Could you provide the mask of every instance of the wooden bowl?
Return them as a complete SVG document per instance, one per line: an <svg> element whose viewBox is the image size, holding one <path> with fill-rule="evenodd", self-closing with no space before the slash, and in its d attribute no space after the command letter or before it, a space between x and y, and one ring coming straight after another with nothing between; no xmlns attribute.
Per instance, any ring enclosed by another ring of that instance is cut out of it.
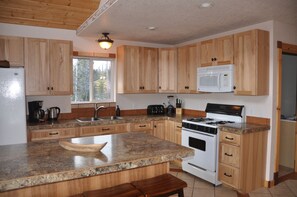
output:
<svg viewBox="0 0 297 197"><path fill-rule="evenodd" d="M60 140L58 144L67 150L81 152L99 152L107 143L107 142L100 144L78 144L69 142L64 140Z"/></svg>

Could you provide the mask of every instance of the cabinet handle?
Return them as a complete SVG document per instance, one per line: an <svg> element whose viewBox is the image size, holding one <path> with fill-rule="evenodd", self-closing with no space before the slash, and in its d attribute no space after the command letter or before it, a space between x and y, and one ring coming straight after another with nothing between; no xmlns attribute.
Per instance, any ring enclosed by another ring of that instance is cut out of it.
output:
<svg viewBox="0 0 297 197"><path fill-rule="evenodd" d="M47 87L47 90L50 90L50 87Z"/></svg>
<svg viewBox="0 0 297 197"><path fill-rule="evenodd" d="M53 90L53 87L51 87L51 90Z"/></svg>
<svg viewBox="0 0 297 197"><path fill-rule="evenodd" d="M225 153L226 156L232 157L234 155L232 154Z"/></svg>
<svg viewBox="0 0 297 197"><path fill-rule="evenodd" d="M234 86L233 88L235 91L236 87L236 86Z"/></svg>
<svg viewBox="0 0 297 197"><path fill-rule="evenodd" d="M110 130L110 128L102 128L102 131L106 131Z"/></svg>
<svg viewBox="0 0 297 197"><path fill-rule="evenodd" d="M185 89L189 89L189 86L185 86Z"/></svg>
<svg viewBox="0 0 297 197"><path fill-rule="evenodd" d="M224 176L231 177L232 177L232 175L228 175L227 173L224 173Z"/></svg>
<svg viewBox="0 0 297 197"><path fill-rule="evenodd" d="M52 135L50 136L54 135L58 135L60 133L58 132L50 132L49 135Z"/></svg>
<svg viewBox="0 0 297 197"><path fill-rule="evenodd" d="M142 87L143 91L145 88L143 85Z"/></svg>
<svg viewBox="0 0 297 197"><path fill-rule="evenodd" d="M146 125L139 125L139 127L144 128L142 127L146 127Z"/></svg>
<svg viewBox="0 0 297 197"><path fill-rule="evenodd" d="M211 61L214 61L214 58L211 58Z"/></svg>
<svg viewBox="0 0 297 197"><path fill-rule="evenodd" d="M157 128L156 124L155 126L154 124L154 128Z"/></svg>
<svg viewBox="0 0 297 197"><path fill-rule="evenodd" d="M215 62L217 59L217 58L213 58Z"/></svg>
<svg viewBox="0 0 297 197"><path fill-rule="evenodd" d="M177 128L183 128L181 126L177 126Z"/></svg>
<svg viewBox="0 0 297 197"><path fill-rule="evenodd" d="M159 86L159 89L161 89L161 86Z"/></svg>
<svg viewBox="0 0 297 197"><path fill-rule="evenodd" d="M234 138L230 138L226 136L225 139L230 140L234 140Z"/></svg>

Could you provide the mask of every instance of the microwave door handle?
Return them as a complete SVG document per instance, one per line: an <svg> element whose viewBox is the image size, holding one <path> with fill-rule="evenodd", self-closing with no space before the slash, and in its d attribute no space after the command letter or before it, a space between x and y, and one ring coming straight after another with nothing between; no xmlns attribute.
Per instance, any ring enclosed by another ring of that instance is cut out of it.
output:
<svg viewBox="0 0 297 197"><path fill-rule="evenodd" d="M218 74L218 77L217 86L219 89L220 91L221 87L220 88L221 80L221 74Z"/></svg>

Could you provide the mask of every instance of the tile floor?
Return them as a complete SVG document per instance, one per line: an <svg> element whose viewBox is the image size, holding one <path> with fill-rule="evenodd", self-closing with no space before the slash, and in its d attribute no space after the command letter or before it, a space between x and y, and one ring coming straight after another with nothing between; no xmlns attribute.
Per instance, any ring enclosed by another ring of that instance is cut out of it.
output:
<svg viewBox="0 0 297 197"><path fill-rule="evenodd" d="M296 197L297 195L297 180L287 180L271 188L261 188L251 192L249 195L251 197Z"/></svg>
<svg viewBox="0 0 297 197"><path fill-rule="evenodd" d="M170 173L175 176L187 182L188 187L184 189L184 196L187 197L237 197L237 195L236 191L221 185L221 186L214 187L213 184L212 184L192 175L188 173L184 172L173 172L171 171ZM172 197L177 197L177 195L173 195Z"/></svg>
<svg viewBox="0 0 297 197"><path fill-rule="evenodd" d="M187 197L237 197L237 192L231 188L222 185L215 187L210 183L203 180L188 173L184 172L177 172L171 171L170 173L175 176L187 182L188 187L184 189L184 196ZM297 197L297 180L287 180L271 188L261 188L256 190L249 193L249 197ZM173 195L172 197L177 197L177 195Z"/></svg>

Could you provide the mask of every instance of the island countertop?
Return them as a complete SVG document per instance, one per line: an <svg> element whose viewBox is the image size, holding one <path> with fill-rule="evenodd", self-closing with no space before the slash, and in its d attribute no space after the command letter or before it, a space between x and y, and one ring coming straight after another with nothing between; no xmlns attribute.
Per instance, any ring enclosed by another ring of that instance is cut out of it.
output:
<svg viewBox="0 0 297 197"><path fill-rule="evenodd" d="M163 140L145 133L126 133L120 134L76 138L68 139L68 141L75 143L90 144L95 143L97 144L107 142L107 144L100 152L92 153L85 153L66 150L60 146L58 141L53 140L38 142L32 142L24 144L0 146L0 192L27 187L81 178L98 175L146 166L161 163L194 155L193 150L168 141Z"/></svg>

